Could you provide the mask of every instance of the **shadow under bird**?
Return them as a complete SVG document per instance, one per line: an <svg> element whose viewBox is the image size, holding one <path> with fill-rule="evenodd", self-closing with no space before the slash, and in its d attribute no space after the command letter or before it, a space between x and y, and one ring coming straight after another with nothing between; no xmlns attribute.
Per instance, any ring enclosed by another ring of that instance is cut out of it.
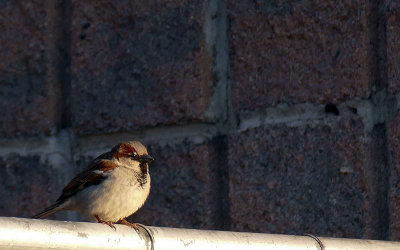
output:
<svg viewBox="0 0 400 250"><path fill-rule="evenodd" d="M137 141L122 142L114 147L110 151L102 154L92 161L89 165L87 169L80 173L66 185L56 203L31 218L44 218L56 212L64 210L73 210L78 211L89 218L92 217L96 218L99 223L103 223L108 225L115 230L114 223L119 223L127 225L138 231L138 225L128 222L125 218L136 212L145 203L150 191L150 186L149 163L154 160L148 153L144 145Z"/></svg>

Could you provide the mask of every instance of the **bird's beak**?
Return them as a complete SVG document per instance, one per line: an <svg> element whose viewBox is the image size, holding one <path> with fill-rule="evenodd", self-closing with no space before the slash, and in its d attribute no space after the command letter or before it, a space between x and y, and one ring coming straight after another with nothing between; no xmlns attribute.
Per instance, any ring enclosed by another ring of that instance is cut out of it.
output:
<svg viewBox="0 0 400 250"><path fill-rule="evenodd" d="M140 156L139 161L140 162L145 163L149 163L153 161L155 159L149 155L142 155L144 156Z"/></svg>

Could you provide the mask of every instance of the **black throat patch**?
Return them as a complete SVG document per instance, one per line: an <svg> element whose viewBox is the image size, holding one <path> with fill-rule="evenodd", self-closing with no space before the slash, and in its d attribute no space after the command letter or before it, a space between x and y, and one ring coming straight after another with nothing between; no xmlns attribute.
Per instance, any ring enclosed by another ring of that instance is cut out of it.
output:
<svg viewBox="0 0 400 250"><path fill-rule="evenodd" d="M142 188L148 181L148 163L140 163L139 168L140 166L140 173L136 176L139 183Z"/></svg>

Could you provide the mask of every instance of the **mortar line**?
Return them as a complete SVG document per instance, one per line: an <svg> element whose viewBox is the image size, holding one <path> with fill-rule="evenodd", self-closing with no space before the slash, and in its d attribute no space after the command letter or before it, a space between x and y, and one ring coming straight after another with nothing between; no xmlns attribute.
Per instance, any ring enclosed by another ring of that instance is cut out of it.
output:
<svg viewBox="0 0 400 250"><path fill-rule="evenodd" d="M63 87L62 70L59 66L62 57L59 48L61 39L60 24L62 19L60 17L60 6L59 2L46 0L46 13L47 31L44 37L46 48L46 78L45 82L49 92L47 97L49 104L46 111L51 117L54 127L58 128L60 126L62 118L63 95L62 90Z"/></svg>
<svg viewBox="0 0 400 250"><path fill-rule="evenodd" d="M228 69L229 51L227 33L227 20L224 2L220 0L212 0L207 2L204 24L204 33L206 38L208 51L212 56L213 62L213 71L214 91L207 111L206 112L207 117L213 118L220 127L221 125L221 130L225 130L225 126L229 117L229 104L231 95L229 87L228 76Z"/></svg>
<svg viewBox="0 0 400 250"><path fill-rule="evenodd" d="M338 116L325 113L325 104L301 103L293 105L281 104L261 110L249 112L243 112L239 113L239 124L237 130L238 132L257 127L280 124L284 124L288 126L298 126L302 124L313 122L323 121L327 119L340 118L362 119L365 128L365 132L370 133L372 130L375 124L391 120L395 116L395 112L391 112L388 109L390 105L396 102L395 100L400 100L400 96L395 94L387 94L385 90L381 90L368 98L361 99L357 98L343 102L337 106L339 112Z"/></svg>
<svg viewBox="0 0 400 250"><path fill-rule="evenodd" d="M379 131L379 124L383 124L383 131L380 132L380 136L384 137L385 148L384 154L385 164L376 167L376 173L377 177L380 182L374 187L379 194L373 202L380 204L382 210L386 210L385 212L381 211L377 211L380 215L377 222L374 222L373 227L376 227L376 234L382 239L388 239L390 234L391 217L390 210L390 195L391 169L390 158L388 130L387 126L392 114L390 111L391 95L387 93L388 82L387 61L386 21L386 9L385 2L380 0L371 1L371 14L370 37L373 48L373 67L372 72L375 72L374 84L379 92L372 92L372 99L376 101L378 112L380 112L382 117L375 122L376 130ZM372 137L374 146L381 138ZM385 199L381 198L384 194Z"/></svg>
<svg viewBox="0 0 400 250"><path fill-rule="evenodd" d="M227 134L231 126L231 121L233 117L233 113L231 99L231 90L229 78L229 43L228 34L227 15L225 1L221 0L213 0L208 2L207 15L206 23L210 23L212 32L214 32L213 37L214 49L212 50L214 62L213 65L214 77L217 86L214 88L219 92L219 101L220 113L216 123L217 131L213 138L214 142L213 144L218 153L217 162L216 180L214 182L217 191L214 194L218 202L215 208L217 216L214 225L215 229L225 230L229 230L231 226L229 220L230 212L230 208L228 200L229 192L229 180L228 153ZM213 98L218 98L217 96Z"/></svg>
<svg viewBox="0 0 400 250"><path fill-rule="evenodd" d="M10 153L18 153L23 154L45 152L49 149L48 144L49 139L58 139L63 132L68 132L70 142L82 146L93 144L97 145L103 141L108 147L111 143L128 139L135 139L143 141L148 144L165 143L174 143L189 139L196 143L202 143L218 136L225 136L231 131L227 128L221 129L220 124L214 123L191 123L182 125L169 125L124 132L119 132L108 134L106 133L90 135L75 135L68 129L60 130L56 135L47 137L34 137L26 138L0 139L0 156ZM371 99L356 99L345 102L337 106L340 112L339 116L324 113L324 104L303 103L290 106L284 104L258 111L239 114L240 120L239 126L235 131L242 131L256 127L273 125L278 124L285 124L289 126L297 126L314 122L323 121L327 119L337 119L344 117L358 119L363 119L364 124L372 128L376 123L380 123L391 120L393 115L387 114L371 117L371 113L388 113L383 110L388 104L388 98L400 99L400 95L394 95L388 94L383 103L380 104ZM357 114L353 113L352 109L357 109Z"/></svg>
<svg viewBox="0 0 400 250"><path fill-rule="evenodd" d="M193 124L179 125L173 125L150 128L132 131L101 134L78 136L80 135L75 135L68 129L62 129L56 135L44 137L14 138L4 138L0 139L0 157L12 153L17 153L21 155L29 155L41 153L49 153L51 148L50 144L51 140L56 140L61 137L61 134L68 133L68 139L71 145L74 144L73 149L85 148L88 145L94 145L95 148L100 148L114 144L122 141L135 139L142 141L148 144L162 143L174 143L174 141L180 141L188 139L192 139L196 143L200 143L214 138L218 133L218 129L216 124L202 123L191 123Z"/></svg>

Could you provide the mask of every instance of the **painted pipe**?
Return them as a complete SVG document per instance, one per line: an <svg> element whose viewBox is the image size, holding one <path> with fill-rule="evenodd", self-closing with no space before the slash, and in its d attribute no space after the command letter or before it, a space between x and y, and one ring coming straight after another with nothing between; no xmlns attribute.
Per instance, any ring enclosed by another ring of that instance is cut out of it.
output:
<svg viewBox="0 0 400 250"><path fill-rule="evenodd" d="M331 238L308 236L301 236L270 234L219 231L153 227L140 227L139 233L126 226L116 224L116 231L105 225L97 223L75 222L30 219L10 217L0 217L0 249L122 249L145 250L183 250L226 249L230 250L287 249L332 250L336 249L359 250L383 249L388 250L400 249L400 242Z"/></svg>

